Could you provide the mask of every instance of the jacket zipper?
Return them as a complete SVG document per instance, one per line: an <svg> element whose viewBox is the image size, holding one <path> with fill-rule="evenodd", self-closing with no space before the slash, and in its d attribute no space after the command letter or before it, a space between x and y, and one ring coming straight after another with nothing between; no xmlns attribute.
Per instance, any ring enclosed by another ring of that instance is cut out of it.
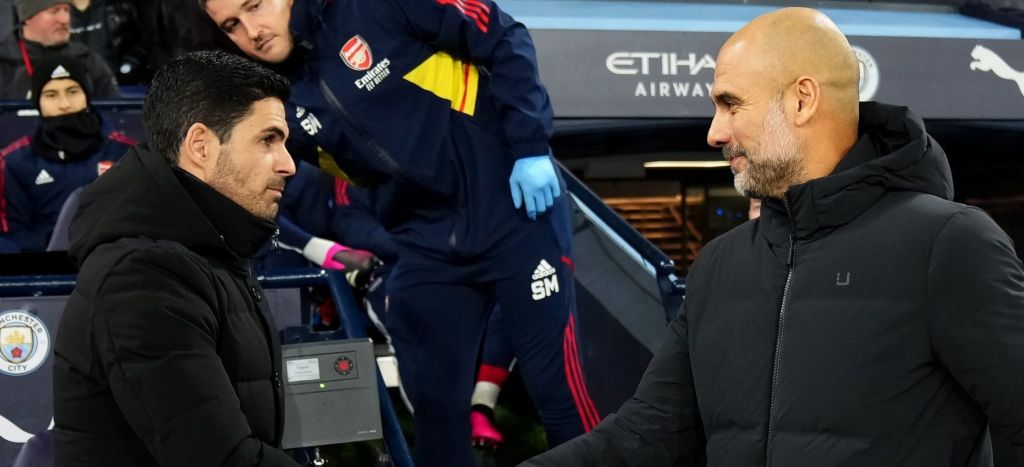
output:
<svg viewBox="0 0 1024 467"><path fill-rule="evenodd" d="M279 445L283 437L283 426L284 412L281 401L283 397L283 385L281 381L280 373L274 369L274 361L271 365L272 372L271 379L273 388L275 411L275 444ZM255 294L255 291L258 283L255 273L254 260L250 257L247 262L247 285L253 295L251 296L255 301L260 320L263 322L264 328L274 332L271 327L270 323L259 309L259 302L262 301L262 297ZM272 237L273 244L277 249L279 229L276 229ZM274 359L273 342L273 336L267 336L270 340L272 360Z"/></svg>
<svg viewBox="0 0 1024 467"><path fill-rule="evenodd" d="M372 154L376 156L398 178L406 178L404 173L395 160L390 156L386 150L369 137L368 132L357 125L355 121L330 89L326 82L322 78L318 78L318 83L325 98L331 107L334 108L359 135Z"/></svg>
<svg viewBox="0 0 1024 467"><path fill-rule="evenodd" d="M781 352L783 348L785 317L789 301L790 288L795 267L795 227L789 205L788 199L784 194L783 201L791 231L789 237L789 247L787 257L788 272L779 313L772 371L772 378L766 449L766 467L773 467L773 458L777 393L781 368Z"/></svg>

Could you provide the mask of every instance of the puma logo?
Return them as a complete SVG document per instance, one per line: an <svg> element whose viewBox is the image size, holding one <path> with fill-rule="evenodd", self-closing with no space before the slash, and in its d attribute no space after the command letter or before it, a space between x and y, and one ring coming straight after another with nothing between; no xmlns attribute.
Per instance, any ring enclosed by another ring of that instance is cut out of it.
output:
<svg viewBox="0 0 1024 467"><path fill-rule="evenodd" d="M1004 59L1003 59L993 51L981 45L976 45L970 54L974 60L970 63L970 69L985 72L991 72L1000 78L1016 82L1021 91L1022 96L1024 96L1024 71L1018 71L1009 66Z"/></svg>

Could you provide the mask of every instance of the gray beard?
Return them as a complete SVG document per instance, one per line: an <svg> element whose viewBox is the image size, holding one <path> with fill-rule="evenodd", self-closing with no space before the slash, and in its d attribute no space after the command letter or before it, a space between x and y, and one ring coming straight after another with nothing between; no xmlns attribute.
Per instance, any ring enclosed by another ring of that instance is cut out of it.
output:
<svg viewBox="0 0 1024 467"><path fill-rule="evenodd" d="M756 158L752 157L749 152L743 151L747 156L747 168L739 173L734 172L734 186L741 195L754 198L781 198L790 187L801 182L803 160L799 145L792 131L786 124L780 102L776 101L776 105L765 115L763 125L763 137L755 152Z"/></svg>

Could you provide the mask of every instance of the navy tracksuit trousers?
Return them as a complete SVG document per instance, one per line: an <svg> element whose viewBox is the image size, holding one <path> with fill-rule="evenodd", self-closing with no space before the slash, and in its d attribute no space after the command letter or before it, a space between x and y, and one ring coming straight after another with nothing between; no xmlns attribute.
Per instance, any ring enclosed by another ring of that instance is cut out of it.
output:
<svg viewBox="0 0 1024 467"><path fill-rule="evenodd" d="M489 257L444 261L418 254L415 250L402 249L388 283L389 305L385 320L397 353L403 386L415 410L416 440L416 464L420 467L473 467L475 463L470 443L469 411L480 345L490 311L498 304L502 309L501 330L514 349L525 382L546 429L549 444L555 446L589 430L597 421L597 415L587 393L579 360L574 313L575 301L572 271L571 234L567 201L563 197L553 206L551 212L539 218L529 234Z"/></svg>

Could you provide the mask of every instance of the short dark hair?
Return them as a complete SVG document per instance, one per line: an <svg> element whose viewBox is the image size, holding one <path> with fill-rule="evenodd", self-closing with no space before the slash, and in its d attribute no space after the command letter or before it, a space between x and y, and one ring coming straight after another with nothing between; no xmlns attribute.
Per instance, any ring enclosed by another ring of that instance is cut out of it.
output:
<svg viewBox="0 0 1024 467"><path fill-rule="evenodd" d="M162 155L173 165L177 165L180 147L190 127L196 123L204 123L224 142L228 141L234 127L247 116L253 103L266 98L275 97L287 103L290 93L290 84L285 78L254 62L225 52L201 51L186 54L173 60L160 69L153 78L143 105L143 119L150 148L155 152Z"/></svg>

